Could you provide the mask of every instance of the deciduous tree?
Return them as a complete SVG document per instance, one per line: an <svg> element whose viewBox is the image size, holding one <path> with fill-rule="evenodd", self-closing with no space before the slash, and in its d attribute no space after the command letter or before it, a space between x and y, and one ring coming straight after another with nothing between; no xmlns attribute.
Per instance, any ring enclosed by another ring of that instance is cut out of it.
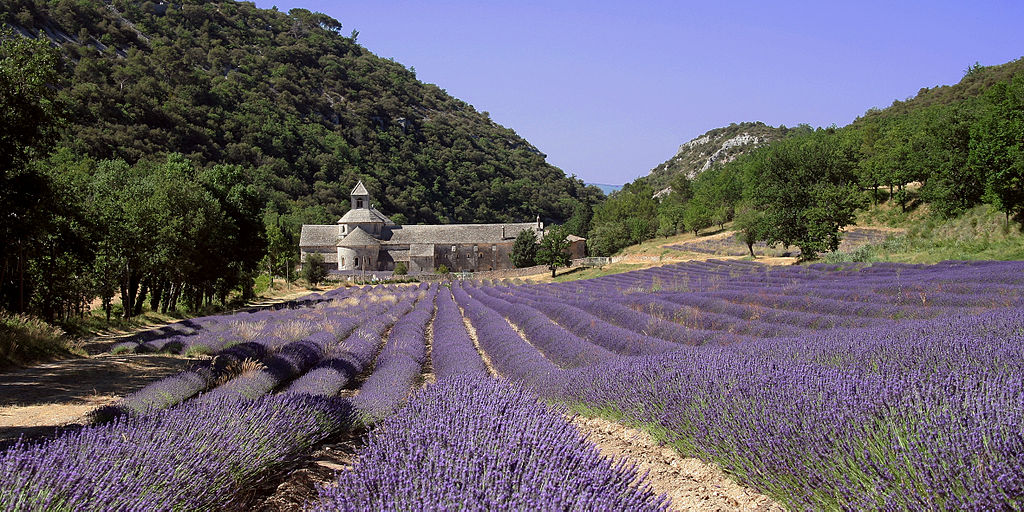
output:
<svg viewBox="0 0 1024 512"><path fill-rule="evenodd" d="M541 240L536 260L540 264L547 265L552 273L554 278L557 267L566 267L570 265L569 246L564 230L560 227L555 227L549 228Z"/></svg>
<svg viewBox="0 0 1024 512"><path fill-rule="evenodd" d="M535 265L535 261L537 253L537 242L536 233L531 229L525 229L518 234L514 242L510 256L511 263L517 268L522 268Z"/></svg>
<svg viewBox="0 0 1024 512"><path fill-rule="evenodd" d="M854 221L854 213L862 203L852 162L831 130L820 130L812 134L783 140L768 147L758 178L758 186L752 189L754 206L764 212L765 227L764 238L770 244L780 243L786 246L794 245L800 248L802 259L814 259L820 252L837 250L840 239L840 229Z"/></svg>

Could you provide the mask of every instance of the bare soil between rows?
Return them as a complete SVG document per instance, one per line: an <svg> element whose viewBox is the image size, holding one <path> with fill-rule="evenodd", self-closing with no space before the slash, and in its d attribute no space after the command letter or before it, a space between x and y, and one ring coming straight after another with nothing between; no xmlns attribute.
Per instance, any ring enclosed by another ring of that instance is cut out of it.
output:
<svg viewBox="0 0 1024 512"><path fill-rule="evenodd" d="M673 448L661 445L651 436L645 432L603 419L576 416L571 421L604 455L617 461L623 459L635 466L640 474L646 474L645 480L657 494L666 494L671 500L669 511L730 511L735 510L784 511L783 507L770 498L732 480L713 464L694 458L685 457Z"/></svg>
<svg viewBox="0 0 1024 512"><path fill-rule="evenodd" d="M56 361L0 374L0 448L10 445L20 437L33 438L54 434L58 429L73 427L83 423L87 414L97 407L113 403L117 399L137 390L154 381L185 370L195 359L165 354L139 355L106 355Z"/></svg>
<svg viewBox="0 0 1024 512"><path fill-rule="evenodd" d="M225 510L229 512L242 512L252 510L272 512L302 512L318 497L317 487L331 485L337 481L337 472L349 469L356 460L355 454L364 441L364 432L346 431L319 445L310 452L268 475L267 479L251 486L230 505Z"/></svg>

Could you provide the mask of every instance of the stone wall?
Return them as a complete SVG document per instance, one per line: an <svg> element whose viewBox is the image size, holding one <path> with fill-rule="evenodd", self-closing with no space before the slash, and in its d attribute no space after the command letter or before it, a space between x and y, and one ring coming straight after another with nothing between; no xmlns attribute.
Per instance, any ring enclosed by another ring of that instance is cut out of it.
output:
<svg viewBox="0 0 1024 512"><path fill-rule="evenodd" d="M443 265L453 272L479 272L513 268L510 258L513 241L493 244L438 244L434 246L433 268L422 270L432 271Z"/></svg>

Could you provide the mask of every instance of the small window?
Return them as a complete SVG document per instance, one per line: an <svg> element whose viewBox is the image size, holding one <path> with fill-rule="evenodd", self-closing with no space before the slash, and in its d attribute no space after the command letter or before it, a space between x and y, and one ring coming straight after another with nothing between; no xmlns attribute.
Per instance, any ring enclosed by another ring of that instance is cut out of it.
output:
<svg viewBox="0 0 1024 512"><path fill-rule="evenodd" d="M457 246L453 245L451 247L451 252L455 252L456 251L456 247Z"/></svg>
<svg viewBox="0 0 1024 512"><path fill-rule="evenodd" d="M354 259L354 266L357 267L359 266L359 258L357 257L355 258Z"/></svg>
<svg viewBox="0 0 1024 512"><path fill-rule="evenodd" d="M492 245L491 247L492 251L496 251L497 249L497 245Z"/></svg>
<svg viewBox="0 0 1024 512"><path fill-rule="evenodd" d="M341 261L341 266L344 266L345 264L345 260L342 256Z"/></svg>
<svg viewBox="0 0 1024 512"><path fill-rule="evenodd" d="M363 199L361 198L357 198L356 202L357 206L357 208L363 208Z"/></svg>

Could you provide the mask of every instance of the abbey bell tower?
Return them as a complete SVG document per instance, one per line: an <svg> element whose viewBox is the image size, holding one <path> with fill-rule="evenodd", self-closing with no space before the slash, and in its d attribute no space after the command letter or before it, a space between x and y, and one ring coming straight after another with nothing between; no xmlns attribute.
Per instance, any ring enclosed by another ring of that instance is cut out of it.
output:
<svg viewBox="0 0 1024 512"><path fill-rule="evenodd" d="M366 188L360 180L350 194L351 202L351 210L362 209L370 209L370 194Z"/></svg>

